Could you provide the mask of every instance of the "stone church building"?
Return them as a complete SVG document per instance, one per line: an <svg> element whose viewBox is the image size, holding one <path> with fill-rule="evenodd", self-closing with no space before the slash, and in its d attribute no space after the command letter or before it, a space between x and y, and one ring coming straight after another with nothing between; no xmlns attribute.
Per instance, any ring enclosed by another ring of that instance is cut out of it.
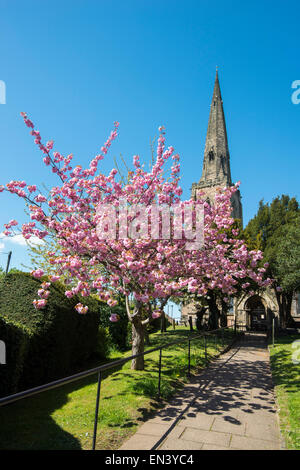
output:
<svg viewBox="0 0 300 470"><path fill-rule="evenodd" d="M232 186L230 163L230 158L223 104L219 81L218 72L217 70L215 81L208 124L204 153L202 175L198 183L193 183L192 188L192 198L197 199L200 192L205 194L204 198L210 203L213 204L216 191L218 187ZM275 295L272 289L266 289L263 294L250 296L246 294L237 299L233 299L230 309L227 316L227 323L229 327L236 321L239 325L243 325L248 329L266 329L270 324L274 316L278 322L279 313L278 306ZM236 219L240 219L242 225L243 223L241 195L239 190L233 194L232 201L232 216ZM182 305L181 312L181 320L186 323L189 316L192 316L194 324L196 319L196 310L194 302ZM292 315L300 318L300 294L293 299L292 310Z"/></svg>

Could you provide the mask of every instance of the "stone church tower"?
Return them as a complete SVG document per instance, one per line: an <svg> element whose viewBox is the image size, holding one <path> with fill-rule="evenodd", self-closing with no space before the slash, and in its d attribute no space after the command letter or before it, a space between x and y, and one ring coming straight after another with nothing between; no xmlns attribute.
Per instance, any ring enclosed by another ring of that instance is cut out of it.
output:
<svg viewBox="0 0 300 470"><path fill-rule="evenodd" d="M231 177L230 163L230 159L223 104L217 70L215 81L210 111L204 154L202 175L198 183L193 183L192 188L192 198L197 199L200 192L205 194L205 198L210 204L214 204L214 198L218 187L227 187L233 185ZM227 316L227 322L228 326L232 325L234 321L248 329L264 329L268 328L273 317L278 318L279 313L275 295L272 289L267 289L262 293L253 295L245 294L239 298L232 299L231 308ZM239 190L232 195L232 217L241 221L241 226L243 223L241 197ZM181 320L186 323L190 315L195 324L197 308L195 302L188 302L182 305L181 312ZM300 294L293 300L292 311L292 316L300 318Z"/></svg>
<svg viewBox="0 0 300 470"><path fill-rule="evenodd" d="M204 153L203 166L202 175L198 183L193 183L192 188L192 197L197 200L199 192L204 192L206 199L209 203L213 203L217 187L225 187L232 186L229 151L223 104L218 75L216 71L216 75L211 105ZM238 191L232 196L232 217L242 220L242 208L240 192Z"/></svg>

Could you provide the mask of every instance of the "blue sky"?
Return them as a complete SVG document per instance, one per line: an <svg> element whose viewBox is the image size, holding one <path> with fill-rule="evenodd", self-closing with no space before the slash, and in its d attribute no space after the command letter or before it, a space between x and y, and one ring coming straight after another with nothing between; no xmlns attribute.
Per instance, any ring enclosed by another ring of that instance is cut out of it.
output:
<svg viewBox="0 0 300 470"><path fill-rule="evenodd" d="M0 104L0 154L1 160L0 185L15 178L49 186L57 182L42 162L41 157L19 115L21 111L27 111L45 141L53 139L57 150L64 154L73 153L76 164L87 165L106 139L115 120L120 121L120 134L103 164L104 171L109 171L113 165L113 157L121 154L128 161L137 153L145 162L150 160L150 141L156 136L158 125L166 125L168 145L173 145L181 155L183 196L189 198L191 185L201 177L204 145L216 65L218 66L230 147L232 176L234 181L240 180L245 224L255 214L260 199L267 201L282 193L299 198L299 143L300 105L291 103L292 81L300 79L299 60L299 2L250 1L154 0L60 0L42 1L0 0L0 79L6 83L6 105ZM22 222L26 220L22 202L10 195L1 193L0 226L12 218ZM12 265L18 267L27 260L26 251L18 239L14 243L0 240L0 265L5 267L7 251L13 250Z"/></svg>

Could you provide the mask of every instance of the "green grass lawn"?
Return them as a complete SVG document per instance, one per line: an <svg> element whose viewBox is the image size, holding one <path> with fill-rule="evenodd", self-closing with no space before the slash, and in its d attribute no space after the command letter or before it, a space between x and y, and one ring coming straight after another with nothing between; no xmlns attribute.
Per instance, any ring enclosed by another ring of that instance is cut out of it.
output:
<svg viewBox="0 0 300 470"><path fill-rule="evenodd" d="M0 449L91 449L92 440L97 383L96 375L0 408ZM157 409L163 406L163 402L157 399L159 351L145 355L145 371L131 371L129 362L122 367L107 371L102 381L98 424L97 449L118 449L124 440L131 436L143 422ZM163 399L167 399L187 381L187 342L163 350L161 393ZM169 328L166 333L156 333L151 336L151 345L145 349L151 349L191 335L189 328L177 327L175 331ZM205 367L204 352L204 341L202 337L191 342L191 363L193 368ZM221 338L210 337L207 346L208 358L211 359L222 350ZM224 345L229 344L233 338L233 331L226 331ZM112 360L122 357L122 353L114 353L108 360ZM97 366L99 363L89 362L83 370ZM132 352L128 351L125 355L129 356Z"/></svg>
<svg viewBox="0 0 300 470"><path fill-rule="evenodd" d="M292 360L292 355L295 349L292 349L292 343L296 340L300 340L300 335L295 335L291 336L284 336L276 338L274 348L270 344L271 365L273 378L275 383L277 399L280 409L279 413L281 430L286 440L286 445L288 449L300 449L300 364L294 364ZM299 352L297 356L298 362L300 359Z"/></svg>

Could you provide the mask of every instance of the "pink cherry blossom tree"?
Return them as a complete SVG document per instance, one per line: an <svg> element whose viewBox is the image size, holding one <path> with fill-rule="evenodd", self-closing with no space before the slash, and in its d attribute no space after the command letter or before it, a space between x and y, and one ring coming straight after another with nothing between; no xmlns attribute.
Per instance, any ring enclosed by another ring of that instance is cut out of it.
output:
<svg viewBox="0 0 300 470"><path fill-rule="evenodd" d="M0 187L0 192L6 190L24 199L29 208L31 220L21 226L21 232L26 240L33 236L43 239L52 237L59 249L49 252L49 261L52 267L48 282L43 283L38 292L39 299L33 301L35 308L44 308L48 301L50 284L62 278L67 286L64 294L69 297L79 294L84 298L96 290L100 299L113 306L117 303L116 298L121 294L125 296L128 319L132 324L132 355L143 354L146 324L157 317L170 297L183 295L187 292L203 296L211 289L217 288L228 296L235 292L235 285L242 279L251 279L260 284L270 282L263 279L264 270L256 266L263 253L257 251L248 251L244 242L228 234L233 223L230 200L238 185L220 190L212 207L203 201L181 201L182 190L179 185L180 173L179 157L172 147L165 148L165 131L160 127L155 161L148 172L141 163L139 156L133 156L133 171L128 172L127 180L120 176L114 167L107 176L97 169L117 135L118 125L116 121L114 128L99 154L92 159L88 168L72 165L72 155L64 156L53 150L53 140L43 144L40 134L26 115L22 113L24 120L42 153L44 162L58 177L59 183L46 195L39 192L36 184L28 184L24 181L12 181ZM145 363L142 355L132 361L132 369L143 369ZM201 229L203 239L201 246L192 244L199 239L199 215L204 207ZM17 221L13 219L5 227L5 235L13 235ZM88 309L82 302L75 306L79 314L86 314ZM38 278L46 274L42 269L36 269L31 273ZM117 315L111 315L111 321L118 321ZM170 160L171 165L168 173L167 167ZM153 311L153 300L157 306Z"/></svg>

